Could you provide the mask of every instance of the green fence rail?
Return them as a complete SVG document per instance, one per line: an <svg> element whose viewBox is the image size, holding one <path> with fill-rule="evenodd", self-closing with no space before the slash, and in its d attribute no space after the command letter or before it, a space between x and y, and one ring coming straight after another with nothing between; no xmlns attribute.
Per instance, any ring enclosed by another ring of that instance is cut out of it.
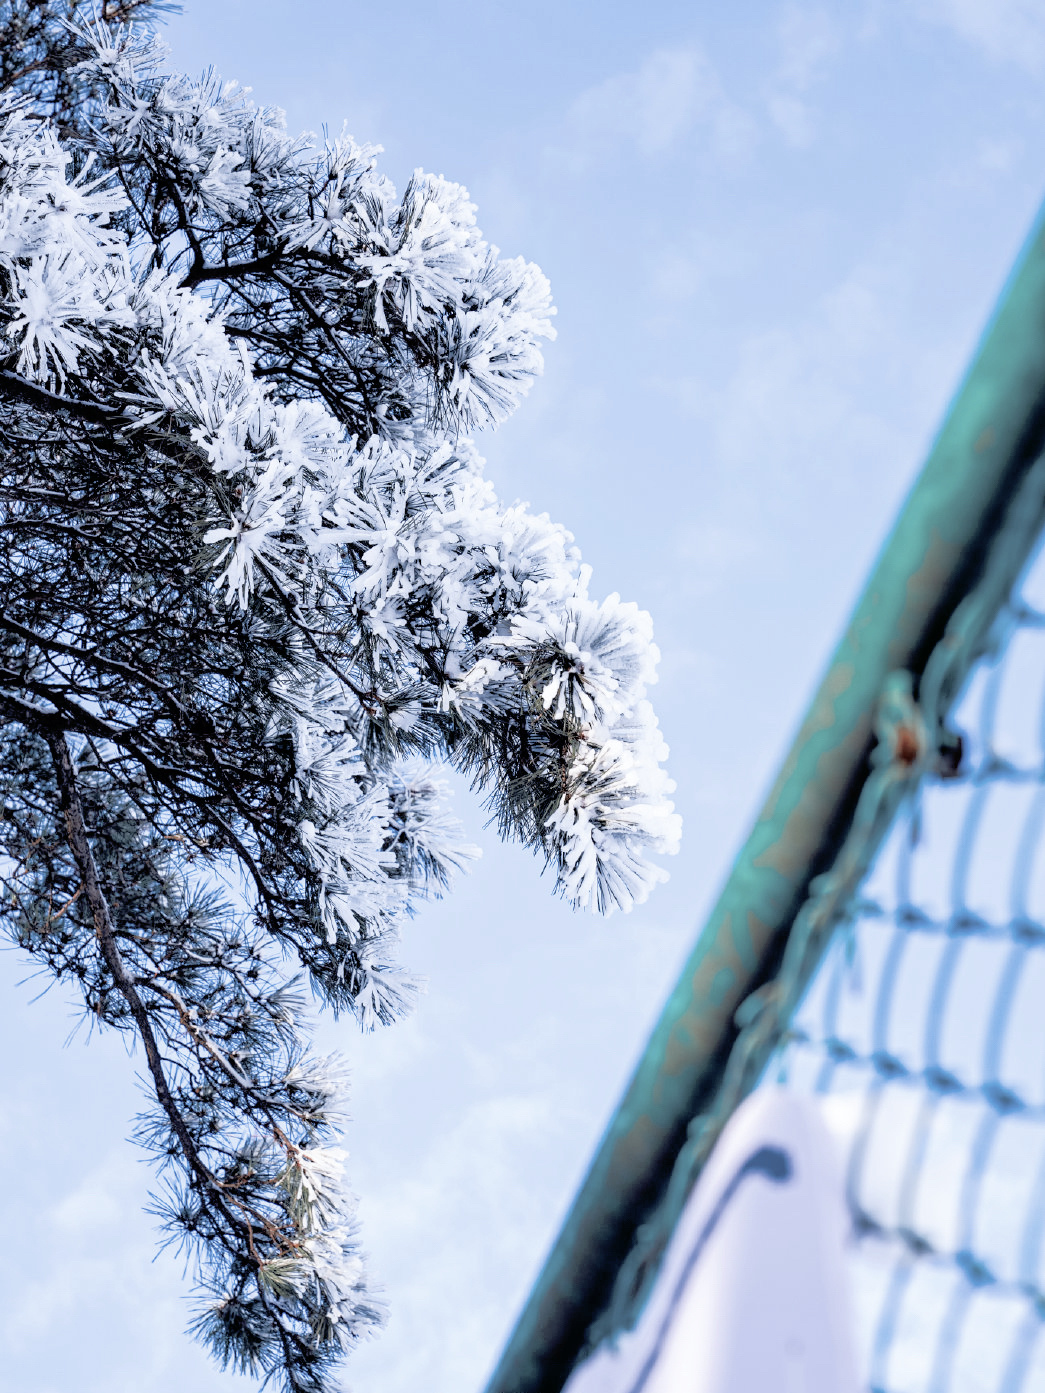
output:
<svg viewBox="0 0 1045 1393"><path fill-rule="evenodd" d="M948 740L941 721L1045 523L1045 228L1045 217L1038 218L934 444L868 582L757 820L673 990L493 1375L486 1393L558 1393L583 1352L631 1322L644 1299L670 1227L727 1116L762 1071L860 873L889 822L904 783Z"/></svg>

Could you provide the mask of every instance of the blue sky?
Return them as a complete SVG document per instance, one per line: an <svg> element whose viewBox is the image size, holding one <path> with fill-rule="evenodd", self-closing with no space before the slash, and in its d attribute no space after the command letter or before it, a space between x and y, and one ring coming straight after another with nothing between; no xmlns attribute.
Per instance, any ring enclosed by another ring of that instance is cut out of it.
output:
<svg viewBox="0 0 1045 1393"><path fill-rule="evenodd" d="M209 64L287 110L291 127L341 127L384 146L383 167L401 185L417 164L468 185L487 238L548 272L560 311L544 378L513 420L482 445L504 500L522 497L570 527L594 571L593 594L617 591L652 611L664 662L655 695L686 827L670 883L634 914L602 921L570 915L521 851L498 847L466 794L458 808L486 854L455 895L411 925L403 956L430 984L414 1020L366 1040L347 1022L322 1029L354 1065L354 1123L348 1142L367 1245L393 1312L387 1333L352 1360L346 1382L361 1393L463 1393L480 1388L677 968L726 871L1045 191L1045 3L1041 0L853 0L824 3L537 0L524 8L474 0L405 0L393 9L313 0L191 0L167 26L176 64L194 72ZM247 1384L216 1372L182 1334L188 1315L176 1259L152 1260L154 1236L139 1212L150 1177L124 1138L137 1105L132 1064L113 1040L63 1043L74 1020L57 994L35 1003L16 954L0 963L5 1086L0 1092L0 1212L8 1247L0 1273L0 1350L7 1384L21 1393L217 1393Z"/></svg>

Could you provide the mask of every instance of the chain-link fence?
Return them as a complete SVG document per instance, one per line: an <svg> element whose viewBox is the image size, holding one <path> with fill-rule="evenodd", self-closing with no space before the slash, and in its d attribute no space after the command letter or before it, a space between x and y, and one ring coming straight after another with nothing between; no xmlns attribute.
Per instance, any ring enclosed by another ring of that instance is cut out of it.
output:
<svg viewBox="0 0 1045 1393"><path fill-rule="evenodd" d="M846 1145L857 1307L866 1382L875 1393L1024 1393L1045 1389L1045 556L1040 556L998 622L996 650L976 670L951 722L963 735L964 753L958 777L927 779L897 820L845 924L839 929L801 1007L775 1076L823 1095L825 1114Z"/></svg>

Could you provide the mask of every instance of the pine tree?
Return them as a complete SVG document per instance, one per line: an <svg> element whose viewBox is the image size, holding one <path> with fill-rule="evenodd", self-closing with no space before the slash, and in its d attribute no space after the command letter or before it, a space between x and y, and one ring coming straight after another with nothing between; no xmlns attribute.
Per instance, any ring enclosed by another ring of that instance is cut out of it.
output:
<svg viewBox="0 0 1045 1393"><path fill-rule="evenodd" d="M540 369L552 311L546 278L484 242L464 188L417 171L400 197L354 140L288 136L282 116L209 72L197 81L167 71L149 0L122 0L82 14L75 0L12 0L0 6L0 509L0 709L3 921L12 938L56 979L73 979L93 1020L136 1040L154 1092L137 1130L161 1173L155 1205L168 1236L192 1256L200 1291L196 1330L224 1364L320 1393L344 1351L383 1319L361 1258L338 1142L344 1088L339 1061L316 1058L308 1040L308 993L369 1029L407 1011L415 985L396 963L397 925L473 856L446 810L440 761L464 772L486 796L502 832L536 849L571 902L605 911L641 900L662 874L648 858L677 844L657 725L644 695L657 661L647 616L615 597L596 603L569 533L542 516L497 503L470 434L505 420Z"/></svg>

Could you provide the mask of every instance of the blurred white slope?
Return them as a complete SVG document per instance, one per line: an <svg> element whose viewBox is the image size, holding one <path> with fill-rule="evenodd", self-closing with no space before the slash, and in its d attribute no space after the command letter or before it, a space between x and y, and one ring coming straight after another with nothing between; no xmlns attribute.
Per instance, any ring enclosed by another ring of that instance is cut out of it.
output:
<svg viewBox="0 0 1045 1393"><path fill-rule="evenodd" d="M682 1215L654 1290L635 1330L621 1337L615 1349L602 1348L576 1370L566 1386L566 1393L807 1393L856 1393L855 1357L844 1248L847 1224L842 1185L834 1148L813 1101L777 1088L764 1088L752 1095L731 1119Z"/></svg>

